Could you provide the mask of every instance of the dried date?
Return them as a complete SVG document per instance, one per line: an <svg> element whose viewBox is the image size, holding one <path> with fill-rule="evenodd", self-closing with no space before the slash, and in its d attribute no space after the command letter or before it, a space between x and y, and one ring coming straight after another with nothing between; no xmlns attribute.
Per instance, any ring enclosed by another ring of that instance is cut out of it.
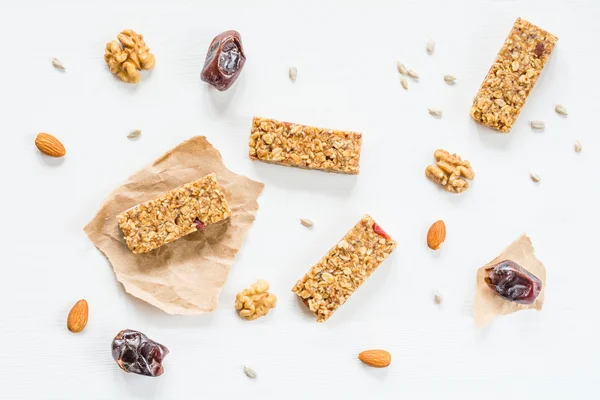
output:
<svg viewBox="0 0 600 400"><path fill-rule="evenodd" d="M206 57L205 63L201 75L201 79L210 84L220 91L225 91L235 82L241 71L246 59L243 49L240 35L237 31L231 30L217 35L210 44Z"/></svg>
<svg viewBox="0 0 600 400"><path fill-rule="evenodd" d="M142 375L155 377L163 374L164 370L162 365L162 361L169 351L164 345L155 342L142 333L137 331L127 329L119 332L113 340L112 345L112 356L119 366L124 371Z"/></svg>
<svg viewBox="0 0 600 400"><path fill-rule="evenodd" d="M531 304L535 301L541 290L542 286L541 280L513 261L506 260L486 268L487 275L484 279L489 287L502 297L510 301L522 304Z"/></svg>

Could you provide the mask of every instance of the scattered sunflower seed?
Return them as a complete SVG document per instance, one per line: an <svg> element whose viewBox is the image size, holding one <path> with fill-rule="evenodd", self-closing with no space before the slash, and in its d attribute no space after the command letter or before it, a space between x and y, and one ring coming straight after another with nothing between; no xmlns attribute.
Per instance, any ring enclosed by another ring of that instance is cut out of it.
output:
<svg viewBox="0 0 600 400"><path fill-rule="evenodd" d="M541 179L540 176L534 173L532 173L531 172L530 177L532 181L538 183L536 182L540 182Z"/></svg>
<svg viewBox="0 0 600 400"><path fill-rule="evenodd" d="M405 65L402 63L398 61L397 64L397 68L400 74L405 75L407 74L407 70Z"/></svg>
<svg viewBox="0 0 600 400"><path fill-rule="evenodd" d="M557 104L555 107L555 111L559 114L564 116L568 116L567 108L564 106L560 104Z"/></svg>
<svg viewBox="0 0 600 400"><path fill-rule="evenodd" d="M407 75L415 79L419 79L419 75L413 70L412 69L407 71Z"/></svg>
<svg viewBox="0 0 600 400"><path fill-rule="evenodd" d="M408 82L406 78L402 78L401 80L401 84L404 89L407 90L408 90Z"/></svg>
<svg viewBox="0 0 600 400"><path fill-rule="evenodd" d="M292 82L294 82L296 81L297 73L297 68L295 67L291 67L289 70L289 77Z"/></svg>
<svg viewBox="0 0 600 400"><path fill-rule="evenodd" d="M575 152L581 152L582 148L582 146L579 140L576 140L574 144L574 148Z"/></svg>
<svg viewBox="0 0 600 400"><path fill-rule="evenodd" d="M138 138L142 133L142 131L138 129L131 131L127 136L128 138L133 139Z"/></svg>
<svg viewBox="0 0 600 400"><path fill-rule="evenodd" d="M252 368L248 366L244 365L244 372L249 378L254 379L257 377L256 371Z"/></svg>
<svg viewBox="0 0 600 400"><path fill-rule="evenodd" d="M56 58L52 58L52 64L55 68L63 71L66 69L64 65L63 65L61 61Z"/></svg>
<svg viewBox="0 0 600 400"><path fill-rule="evenodd" d="M532 129L541 130L545 129L545 123L542 121L534 120L536 121L530 121L530 125Z"/></svg>
<svg viewBox="0 0 600 400"><path fill-rule="evenodd" d="M439 290L435 290L433 293L433 300L434 304L439 305L443 302L443 295Z"/></svg>
<svg viewBox="0 0 600 400"><path fill-rule="evenodd" d="M448 74L444 76L444 81L449 84L454 84L457 78L454 75Z"/></svg>
<svg viewBox="0 0 600 400"><path fill-rule="evenodd" d="M442 110L434 108L428 108L429 114L435 117L441 117L442 115Z"/></svg>
<svg viewBox="0 0 600 400"><path fill-rule="evenodd" d="M429 40L426 45L426 50L429 55L432 55L434 51L435 47L435 44L433 40Z"/></svg>
<svg viewBox="0 0 600 400"><path fill-rule="evenodd" d="M300 218L301 223L306 227L311 227L313 226L313 222L311 220L306 218L302 218L301 220Z"/></svg>

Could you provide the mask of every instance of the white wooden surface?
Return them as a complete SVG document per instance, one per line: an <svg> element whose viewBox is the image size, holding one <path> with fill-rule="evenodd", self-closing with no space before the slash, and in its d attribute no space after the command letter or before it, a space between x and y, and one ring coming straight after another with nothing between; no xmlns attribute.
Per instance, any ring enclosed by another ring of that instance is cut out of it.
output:
<svg viewBox="0 0 600 400"><path fill-rule="evenodd" d="M600 3L593 0L502 1L498 0L319 2L241 1L213 2L193 0L72 2L27 0L0 3L0 34L3 39L0 69L0 170L2 186L2 272L0 340L0 399L317 399L334 398L405 399L469 398L592 399L599 391L598 297L598 158L600 143L598 124ZM170 316L124 293L106 260L81 231L108 193L130 174L186 138L203 133L220 150L229 168L266 183L257 220L233 267L216 312L196 317ZM511 134L501 136L477 125L467 116L470 103L516 17L521 16L560 36L558 45ZM370 214L400 243L396 252L330 321L318 325L289 291L293 285L365 212ZM365 133L360 176L350 177L257 164L246 158L251 117L257 115ZM483 332L475 329L470 309L476 270L524 232L529 234L549 274L544 311L523 312L499 319ZM110 357L111 338L123 328L139 329L170 348L163 377L152 379L123 373ZM103 46L125 27L141 31L157 58L156 68L134 87L121 83L108 72L103 59ZM212 36L228 28L240 30L248 60L239 80L229 92L218 93L198 79ZM424 178L423 170L440 146L470 159L478 177L462 197L445 193ZM267 318L249 323L238 318L233 309L234 294L260 277L269 280L280 301ZM39 131L51 132L63 140L69 155L58 162L41 156L32 143ZM69 308L82 297L90 303L90 321L83 334L71 334L64 325ZM383 347L393 354L392 366L384 370L368 369L355 359L358 351ZM441 251L434 253L425 247L425 235L431 221L445 219L449 235ZM398 58L422 75L404 92L395 65ZM548 126L544 133L530 131L528 120L543 119ZM446 298L441 308L435 308L430 295L438 287ZM61 58L68 70L62 74L50 65L51 56ZM256 368L258 379L251 381L242 372L244 362ZM557 102L568 106L569 118L561 118L552 109ZM140 141L129 141L125 135L136 127L144 131ZM435 55L427 56L424 45L430 37L436 41ZM444 109L440 121L427 114L428 106ZM298 67L298 80L292 84L287 77L289 66ZM453 88L442 81L447 72L459 77ZM316 222L312 231L300 225L301 216ZM543 177L538 185L529 180L531 170ZM584 145L580 155L572 150L576 138Z"/></svg>

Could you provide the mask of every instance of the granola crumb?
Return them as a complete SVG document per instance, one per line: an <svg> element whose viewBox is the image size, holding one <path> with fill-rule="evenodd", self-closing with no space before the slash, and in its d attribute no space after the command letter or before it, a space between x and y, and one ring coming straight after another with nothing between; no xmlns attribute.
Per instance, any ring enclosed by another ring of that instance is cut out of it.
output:
<svg viewBox="0 0 600 400"><path fill-rule="evenodd" d="M582 147L582 146L579 140L576 140L574 144L574 148L575 152L579 153L580 151L581 153Z"/></svg>
<svg viewBox="0 0 600 400"><path fill-rule="evenodd" d="M433 293L433 300L434 304L439 305L443 302L443 295L439 290L435 290Z"/></svg>

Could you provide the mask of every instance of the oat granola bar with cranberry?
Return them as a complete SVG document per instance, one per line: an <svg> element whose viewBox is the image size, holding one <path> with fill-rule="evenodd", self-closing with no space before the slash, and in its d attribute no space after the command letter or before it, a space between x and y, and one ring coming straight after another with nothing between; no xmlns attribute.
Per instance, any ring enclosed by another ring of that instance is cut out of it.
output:
<svg viewBox="0 0 600 400"><path fill-rule="evenodd" d="M129 249L135 253L142 253L150 251L184 236L202 229L206 226L221 221L230 217L231 213L222 189L218 184L216 174L212 173L204 177L171 190L158 197L131 208L116 217Z"/></svg>
<svg viewBox="0 0 600 400"><path fill-rule="evenodd" d="M366 215L327 253L291 290L302 298L303 302L316 316L318 322L326 321L365 281L392 252L396 246L396 242L387 235L374 221L370 216Z"/></svg>
<svg viewBox="0 0 600 400"><path fill-rule="evenodd" d="M265 118L255 117L253 120L249 145L249 155L251 159L280 165L347 174L358 174L362 137L362 133L327 129L279 121Z"/></svg>
<svg viewBox="0 0 600 400"><path fill-rule="evenodd" d="M505 133L510 131L549 57L558 39L557 37L542 29L518 17L498 54L495 61L482 84L470 110L470 114L474 120L484 125Z"/></svg>

